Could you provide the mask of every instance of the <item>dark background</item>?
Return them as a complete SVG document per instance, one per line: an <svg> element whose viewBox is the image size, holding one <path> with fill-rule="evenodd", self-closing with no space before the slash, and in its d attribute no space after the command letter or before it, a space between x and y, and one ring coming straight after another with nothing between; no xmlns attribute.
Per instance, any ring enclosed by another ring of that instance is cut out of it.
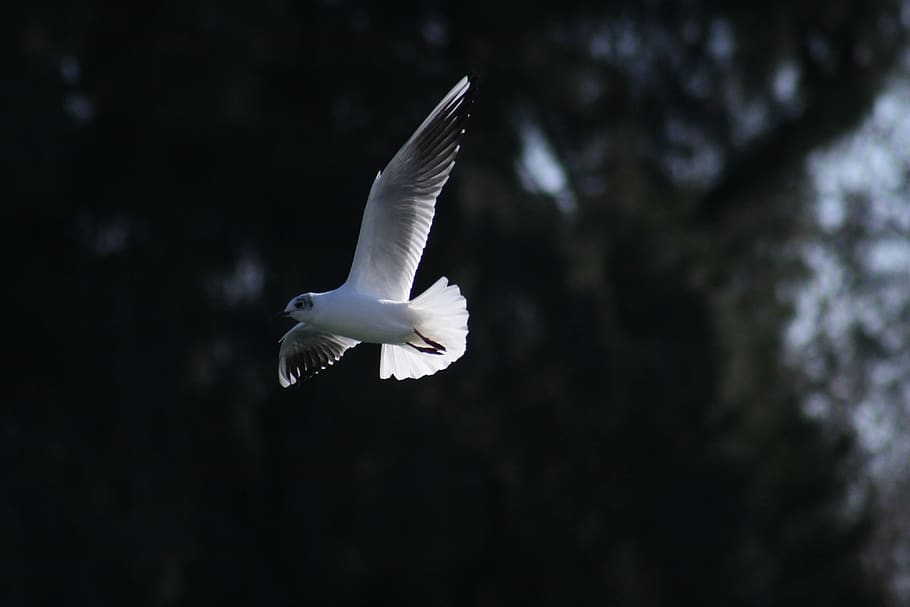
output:
<svg viewBox="0 0 910 607"><path fill-rule="evenodd" d="M898 2L884 1L534 3L530 2L172 2L139 4L76 0L64 4L37 2L4 8L0 111L3 241L7 251L4 385L0 438L0 603L107 605L884 605L890 601L882 574L862 565L875 520L867 503L847 505L856 442L848 426L823 425L801 413L806 382L782 360L781 333L792 311L775 286L801 273L787 246L798 239L808 200L802 170L807 154L855 127L874 101L905 43ZM335 288L348 271L364 201L373 177L448 89L466 72L479 74L478 93L457 166L442 196L414 292L444 274L463 288L471 314L467 355L446 371L419 381L379 381L377 346L361 345L330 370L288 391L277 384L277 339L290 326L270 319L295 293ZM518 167L535 136L566 178L528 187L549 164ZM788 90L781 65L799 75Z"/></svg>

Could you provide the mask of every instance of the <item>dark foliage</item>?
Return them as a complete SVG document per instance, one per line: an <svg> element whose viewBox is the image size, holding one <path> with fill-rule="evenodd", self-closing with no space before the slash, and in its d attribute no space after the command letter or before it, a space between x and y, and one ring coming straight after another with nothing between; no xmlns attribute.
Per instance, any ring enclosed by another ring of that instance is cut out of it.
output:
<svg viewBox="0 0 910 607"><path fill-rule="evenodd" d="M776 248L799 213L798 176L806 153L854 125L871 103L903 42L892 2L713 3L560 3L273 3L200 2L135 5L79 0L64 5L35 3L0 26L8 46L0 100L4 178L2 231L8 250L6 374L0 427L1 604L169 605L882 605L881 585L859 565L868 522L862 512L846 512L844 467L850 440L826 434L800 414L798 385L779 361L779 332L786 314L768 286L787 269ZM277 386L277 338L288 328L269 319L299 291L332 289L346 276L370 180L446 90L468 70L480 73L481 83L459 163L441 199L415 292L444 273L465 290L472 316L467 355L447 371L417 382L378 381L378 348L360 345L330 370L286 392ZM544 132L565 169L574 211L560 211L548 195L523 189L514 170L529 123ZM781 64L801 75L791 96L773 94ZM765 108L758 126L741 133L751 104ZM707 149L718 159L712 170L696 162Z"/></svg>

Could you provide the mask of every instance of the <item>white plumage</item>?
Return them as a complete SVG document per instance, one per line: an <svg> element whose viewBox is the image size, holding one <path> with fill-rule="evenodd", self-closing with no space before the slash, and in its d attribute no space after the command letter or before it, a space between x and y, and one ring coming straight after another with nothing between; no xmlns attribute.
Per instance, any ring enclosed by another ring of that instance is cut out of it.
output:
<svg viewBox="0 0 910 607"><path fill-rule="evenodd" d="M349 276L340 288L324 293L305 293L292 299L282 314L300 321L281 340L279 355L279 382L285 387L310 376L339 360L346 350L362 342L381 343L380 378L419 378L445 368L462 356L466 348L468 314L465 300L458 287L441 278L417 298L409 299L415 274L423 252L434 216L436 200L453 169L470 103L471 81L465 76L451 89L375 179L371 187Z"/></svg>

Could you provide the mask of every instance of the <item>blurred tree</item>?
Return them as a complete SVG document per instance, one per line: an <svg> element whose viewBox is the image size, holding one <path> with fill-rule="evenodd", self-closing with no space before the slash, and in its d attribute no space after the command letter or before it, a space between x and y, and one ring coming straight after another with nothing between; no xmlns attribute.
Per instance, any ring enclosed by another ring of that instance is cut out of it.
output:
<svg viewBox="0 0 910 607"><path fill-rule="evenodd" d="M781 363L781 329L791 311L775 297L775 284L800 270L785 245L803 208L802 165L807 153L856 125L874 99L905 43L897 2L728 4L690 1L674 7L645 4L431 3L183 3L138 8L81 0L64 7L38 3L2 26L14 52L2 102L8 187L3 230L15 261L7 293L30 323L13 323L1 457L10 473L0 507L6 547L4 605L68 602L91 604L371 604L876 605L886 601L881 584L859 562L870 520L844 503L850 434L831 436L800 413L801 385ZM369 182L444 91L468 69L482 74L475 116L453 179L443 195L416 289L445 272L466 291L472 316L468 355L448 371L421 382L378 382L376 348L361 345L339 366L294 390L280 392L275 377L276 341L284 329L265 320L295 292L332 288L346 274Z"/></svg>

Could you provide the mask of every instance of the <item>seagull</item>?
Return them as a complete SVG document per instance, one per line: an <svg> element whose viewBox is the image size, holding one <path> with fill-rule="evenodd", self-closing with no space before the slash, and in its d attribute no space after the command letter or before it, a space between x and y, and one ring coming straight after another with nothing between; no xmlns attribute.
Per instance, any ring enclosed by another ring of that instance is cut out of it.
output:
<svg viewBox="0 0 910 607"><path fill-rule="evenodd" d="M416 379L446 368L465 353L468 328L467 303L459 288L443 276L425 291L411 300L412 286L434 216L436 201L453 168L467 120L472 95L471 80L466 75L450 90L374 180L369 193L350 272L345 282L335 290L319 293L304 293L291 299L279 317L290 317L298 323L279 340L279 383L284 388L308 378L338 361L347 350L361 342L381 344L379 378Z"/></svg>

